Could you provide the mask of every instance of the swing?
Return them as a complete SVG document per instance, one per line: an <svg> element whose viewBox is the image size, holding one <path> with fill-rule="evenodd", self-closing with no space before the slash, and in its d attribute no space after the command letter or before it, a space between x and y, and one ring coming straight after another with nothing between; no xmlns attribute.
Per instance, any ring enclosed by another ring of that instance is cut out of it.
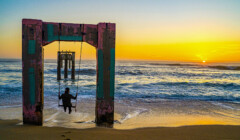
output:
<svg viewBox="0 0 240 140"><path fill-rule="evenodd" d="M83 41L82 43L81 41L80 54L79 62L78 66L79 64L78 76L78 80L79 81L80 68L81 62L82 48ZM77 110L76 111L77 107L77 103L78 89L78 83L77 81L77 90L75 98L76 97L75 101L76 99L75 106L73 105L70 107L75 108L75 113ZM64 106L60 104L60 99L58 98L58 105L59 107L63 107ZM60 96L60 90L61 84L60 83L61 83L59 80L59 90L58 97ZM59 41L59 52L60 50L60 39Z"/></svg>

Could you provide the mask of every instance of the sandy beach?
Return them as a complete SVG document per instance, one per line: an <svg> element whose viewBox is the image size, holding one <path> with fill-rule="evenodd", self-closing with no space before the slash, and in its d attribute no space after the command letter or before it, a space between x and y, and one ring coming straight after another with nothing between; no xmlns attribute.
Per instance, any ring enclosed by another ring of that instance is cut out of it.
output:
<svg viewBox="0 0 240 140"><path fill-rule="evenodd" d="M93 140L98 139L103 140L107 139L108 140L132 140L139 139L137 140L146 139L150 140L169 139L179 139L177 140L185 139L183 140L190 139L198 140L205 139L215 140L226 139L233 139L238 140L240 137L240 126L222 125L211 125L193 126L171 127L166 127L146 128L127 130L119 130L106 128L102 128L80 129L75 129L56 127L47 127L27 125L15 125L21 122L17 120L0 120L0 140L37 140L41 139L48 140L77 140L81 139L86 140L84 139Z"/></svg>

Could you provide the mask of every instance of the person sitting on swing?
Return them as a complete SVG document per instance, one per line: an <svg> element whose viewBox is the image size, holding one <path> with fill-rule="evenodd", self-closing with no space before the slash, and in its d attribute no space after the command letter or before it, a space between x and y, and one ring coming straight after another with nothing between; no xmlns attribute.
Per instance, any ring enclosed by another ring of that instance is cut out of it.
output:
<svg viewBox="0 0 240 140"><path fill-rule="evenodd" d="M65 89L65 93L60 96L60 93L59 95L59 99L63 99L62 100L63 105L65 113L68 106L69 111L69 115L72 111L71 108L72 106L71 99L76 99L77 97L77 93L75 97L72 95L68 93L70 93L70 89L68 87Z"/></svg>

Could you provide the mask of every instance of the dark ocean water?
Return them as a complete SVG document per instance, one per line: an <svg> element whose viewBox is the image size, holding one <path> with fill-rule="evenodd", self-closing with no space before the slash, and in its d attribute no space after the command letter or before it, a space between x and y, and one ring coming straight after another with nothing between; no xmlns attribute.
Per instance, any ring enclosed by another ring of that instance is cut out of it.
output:
<svg viewBox="0 0 240 140"><path fill-rule="evenodd" d="M124 61L116 61L115 94L115 110L120 115L118 120L122 122L130 118L135 117L142 113L156 110L167 104L169 109L179 103L182 108L188 103L199 103L200 107L203 103L207 103L209 107L214 106L215 109L219 107L224 110L222 114L226 114L229 109L238 113L227 115L228 117L237 116L236 120L239 120L240 100L240 64L236 63L232 64L204 64L190 63L168 62ZM0 59L0 108L21 108L22 96L22 67L21 60L5 59ZM94 103L96 92L96 62L94 61L86 60L82 62L79 80L62 80L60 84L61 93L63 92L65 87L70 87L71 93L75 93L77 89L77 83L78 81L80 93L79 97L82 104L82 108L87 105L92 107L92 109L89 113L94 115ZM56 79L57 73L56 64L56 60L45 60L44 69L44 93L45 109L59 110L56 105L57 103L57 95L59 88L59 84ZM59 113L48 113L50 119L56 117ZM0 114L0 119L8 118L9 115ZM189 104L192 109L199 110L198 106L191 106L194 104ZM197 114L198 111L194 112L193 110L191 114ZM189 113L189 108L184 111ZM83 109L81 110L77 112L83 113ZM123 114L125 110L127 110L127 114ZM21 119L21 114L20 114L17 118ZM134 107L131 110L129 105ZM16 112L21 112L21 109ZM207 112L212 112L204 110Z"/></svg>

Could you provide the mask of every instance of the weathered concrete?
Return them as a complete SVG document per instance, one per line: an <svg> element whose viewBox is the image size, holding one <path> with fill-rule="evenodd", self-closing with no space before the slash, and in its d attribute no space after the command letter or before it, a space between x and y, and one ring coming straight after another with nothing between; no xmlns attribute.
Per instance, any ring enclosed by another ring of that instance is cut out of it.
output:
<svg viewBox="0 0 240 140"><path fill-rule="evenodd" d="M57 64L58 62L57 69L57 80L61 80L61 73L62 63L64 60L65 65L64 63L64 78L68 78L68 69L71 69L71 79L75 79L75 52L65 51L59 51L58 53L58 57Z"/></svg>
<svg viewBox="0 0 240 140"><path fill-rule="evenodd" d="M111 24L101 23L99 24L98 25L98 38L97 59L97 91L96 112L96 122L99 126L103 126L112 127L114 119L114 90L110 90L114 88L114 80L115 72L114 74L115 60L115 51L111 51L116 49L115 48L115 24ZM114 59L113 61L110 59Z"/></svg>
<svg viewBox="0 0 240 140"><path fill-rule="evenodd" d="M23 123L29 123L33 124L42 125L43 113L42 115L43 99L43 75L42 42L42 21L38 20L23 20L22 31L23 35L22 36L22 77L23 89L22 87L23 93Z"/></svg>
<svg viewBox="0 0 240 140"><path fill-rule="evenodd" d="M23 19L22 24L22 38L22 45L23 87L23 120L24 124L26 123L42 125L42 121L43 115L42 111L43 105L43 59L42 46L46 45L54 41L83 41L88 43L93 46L97 49L97 87L96 94L97 98L96 103L96 122L98 126L103 126L112 127L114 118L114 87L115 65L115 23L100 23L96 25L86 24L52 23L54 22L43 22L40 20L27 19ZM75 67L75 62L72 61L72 68ZM59 70L61 67L62 62L59 61ZM58 72L58 80L62 79Z"/></svg>
<svg viewBox="0 0 240 140"><path fill-rule="evenodd" d="M61 80L61 72L62 64L62 60L60 59L61 55L59 51L58 53L57 64L57 80Z"/></svg>
<svg viewBox="0 0 240 140"><path fill-rule="evenodd" d="M68 59L64 59L65 64L64 65L64 77L65 79L68 78Z"/></svg>
<svg viewBox="0 0 240 140"><path fill-rule="evenodd" d="M72 68L71 75L71 79L75 79L75 52L73 52L72 55Z"/></svg>

